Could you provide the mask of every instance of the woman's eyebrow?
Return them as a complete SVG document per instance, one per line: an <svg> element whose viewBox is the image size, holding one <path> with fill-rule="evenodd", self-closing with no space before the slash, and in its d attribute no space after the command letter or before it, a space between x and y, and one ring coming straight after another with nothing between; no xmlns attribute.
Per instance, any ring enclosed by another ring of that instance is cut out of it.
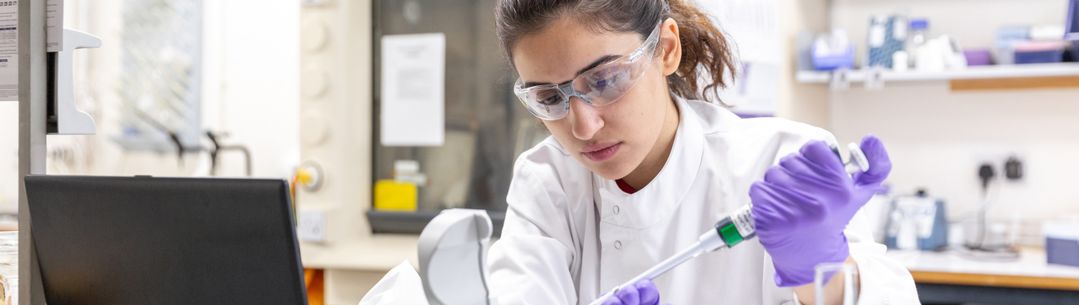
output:
<svg viewBox="0 0 1079 305"><path fill-rule="evenodd" d="M603 64L614 60L620 57L615 55L606 55L595 61L589 65L584 68L580 69L576 74L576 77L586 72L591 69Z"/></svg>
<svg viewBox="0 0 1079 305"><path fill-rule="evenodd" d="M580 75L586 72L591 69L603 64L610 62L620 57L616 55L607 55L598 59L587 66L581 69L576 73L575 77ZM523 87L530 87L540 85L546 85L552 83L542 82L526 82ZM563 84L572 81L572 79L560 83L558 84Z"/></svg>

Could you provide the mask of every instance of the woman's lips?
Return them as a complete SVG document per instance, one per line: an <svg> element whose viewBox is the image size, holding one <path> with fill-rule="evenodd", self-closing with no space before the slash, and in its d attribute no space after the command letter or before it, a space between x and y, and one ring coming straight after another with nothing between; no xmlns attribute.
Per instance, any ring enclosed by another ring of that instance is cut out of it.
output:
<svg viewBox="0 0 1079 305"><path fill-rule="evenodd" d="M582 153L585 157L594 162L601 162L607 160L611 158L616 154L620 147L622 143L620 142L604 146L602 145L586 147L586 149Z"/></svg>

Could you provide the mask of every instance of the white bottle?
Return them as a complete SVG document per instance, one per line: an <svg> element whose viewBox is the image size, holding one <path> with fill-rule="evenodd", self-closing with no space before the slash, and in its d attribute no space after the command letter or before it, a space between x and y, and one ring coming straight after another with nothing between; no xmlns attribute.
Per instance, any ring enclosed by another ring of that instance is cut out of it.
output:
<svg viewBox="0 0 1079 305"><path fill-rule="evenodd" d="M908 55L908 67L918 67L918 49L925 45L928 40L928 28L929 24L927 19L923 18L912 18L910 21L910 29L911 33L906 44L906 52Z"/></svg>

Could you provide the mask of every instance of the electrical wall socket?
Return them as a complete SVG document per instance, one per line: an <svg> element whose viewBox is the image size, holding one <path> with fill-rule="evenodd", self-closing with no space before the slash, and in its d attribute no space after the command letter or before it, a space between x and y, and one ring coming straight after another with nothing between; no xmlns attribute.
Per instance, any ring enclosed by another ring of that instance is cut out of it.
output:
<svg viewBox="0 0 1079 305"><path fill-rule="evenodd" d="M992 166L996 175L992 180L1006 180L1006 169L1005 164L1010 158L1014 157L1022 163L1022 167L1026 169L1028 161L1027 153L1014 149L993 146L975 150L978 151L972 155L972 161L974 161L974 168L982 164L988 164ZM1022 177L1011 182L1026 180L1025 172ZM975 171L971 173L977 173Z"/></svg>
<svg viewBox="0 0 1079 305"><path fill-rule="evenodd" d="M326 242L326 234L327 226L325 214L326 214L324 210L309 209L307 210L300 210L299 213L298 225L296 231L297 237L300 241L305 242L321 243Z"/></svg>

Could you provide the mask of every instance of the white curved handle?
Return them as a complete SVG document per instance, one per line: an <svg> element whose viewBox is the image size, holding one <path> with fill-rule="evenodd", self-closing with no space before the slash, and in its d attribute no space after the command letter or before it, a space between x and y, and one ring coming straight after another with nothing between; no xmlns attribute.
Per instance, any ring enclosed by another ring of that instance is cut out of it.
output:
<svg viewBox="0 0 1079 305"><path fill-rule="evenodd" d="M88 114L76 108L74 97L73 81L73 54L75 49L90 48L97 48L101 46L101 40L93 35L64 28L62 50L56 54L57 58L54 68L56 73L54 74L55 80L54 93L57 116L57 129L54 134L71 135L83 135L96 133L96 126L93 118Z"/></svg>

